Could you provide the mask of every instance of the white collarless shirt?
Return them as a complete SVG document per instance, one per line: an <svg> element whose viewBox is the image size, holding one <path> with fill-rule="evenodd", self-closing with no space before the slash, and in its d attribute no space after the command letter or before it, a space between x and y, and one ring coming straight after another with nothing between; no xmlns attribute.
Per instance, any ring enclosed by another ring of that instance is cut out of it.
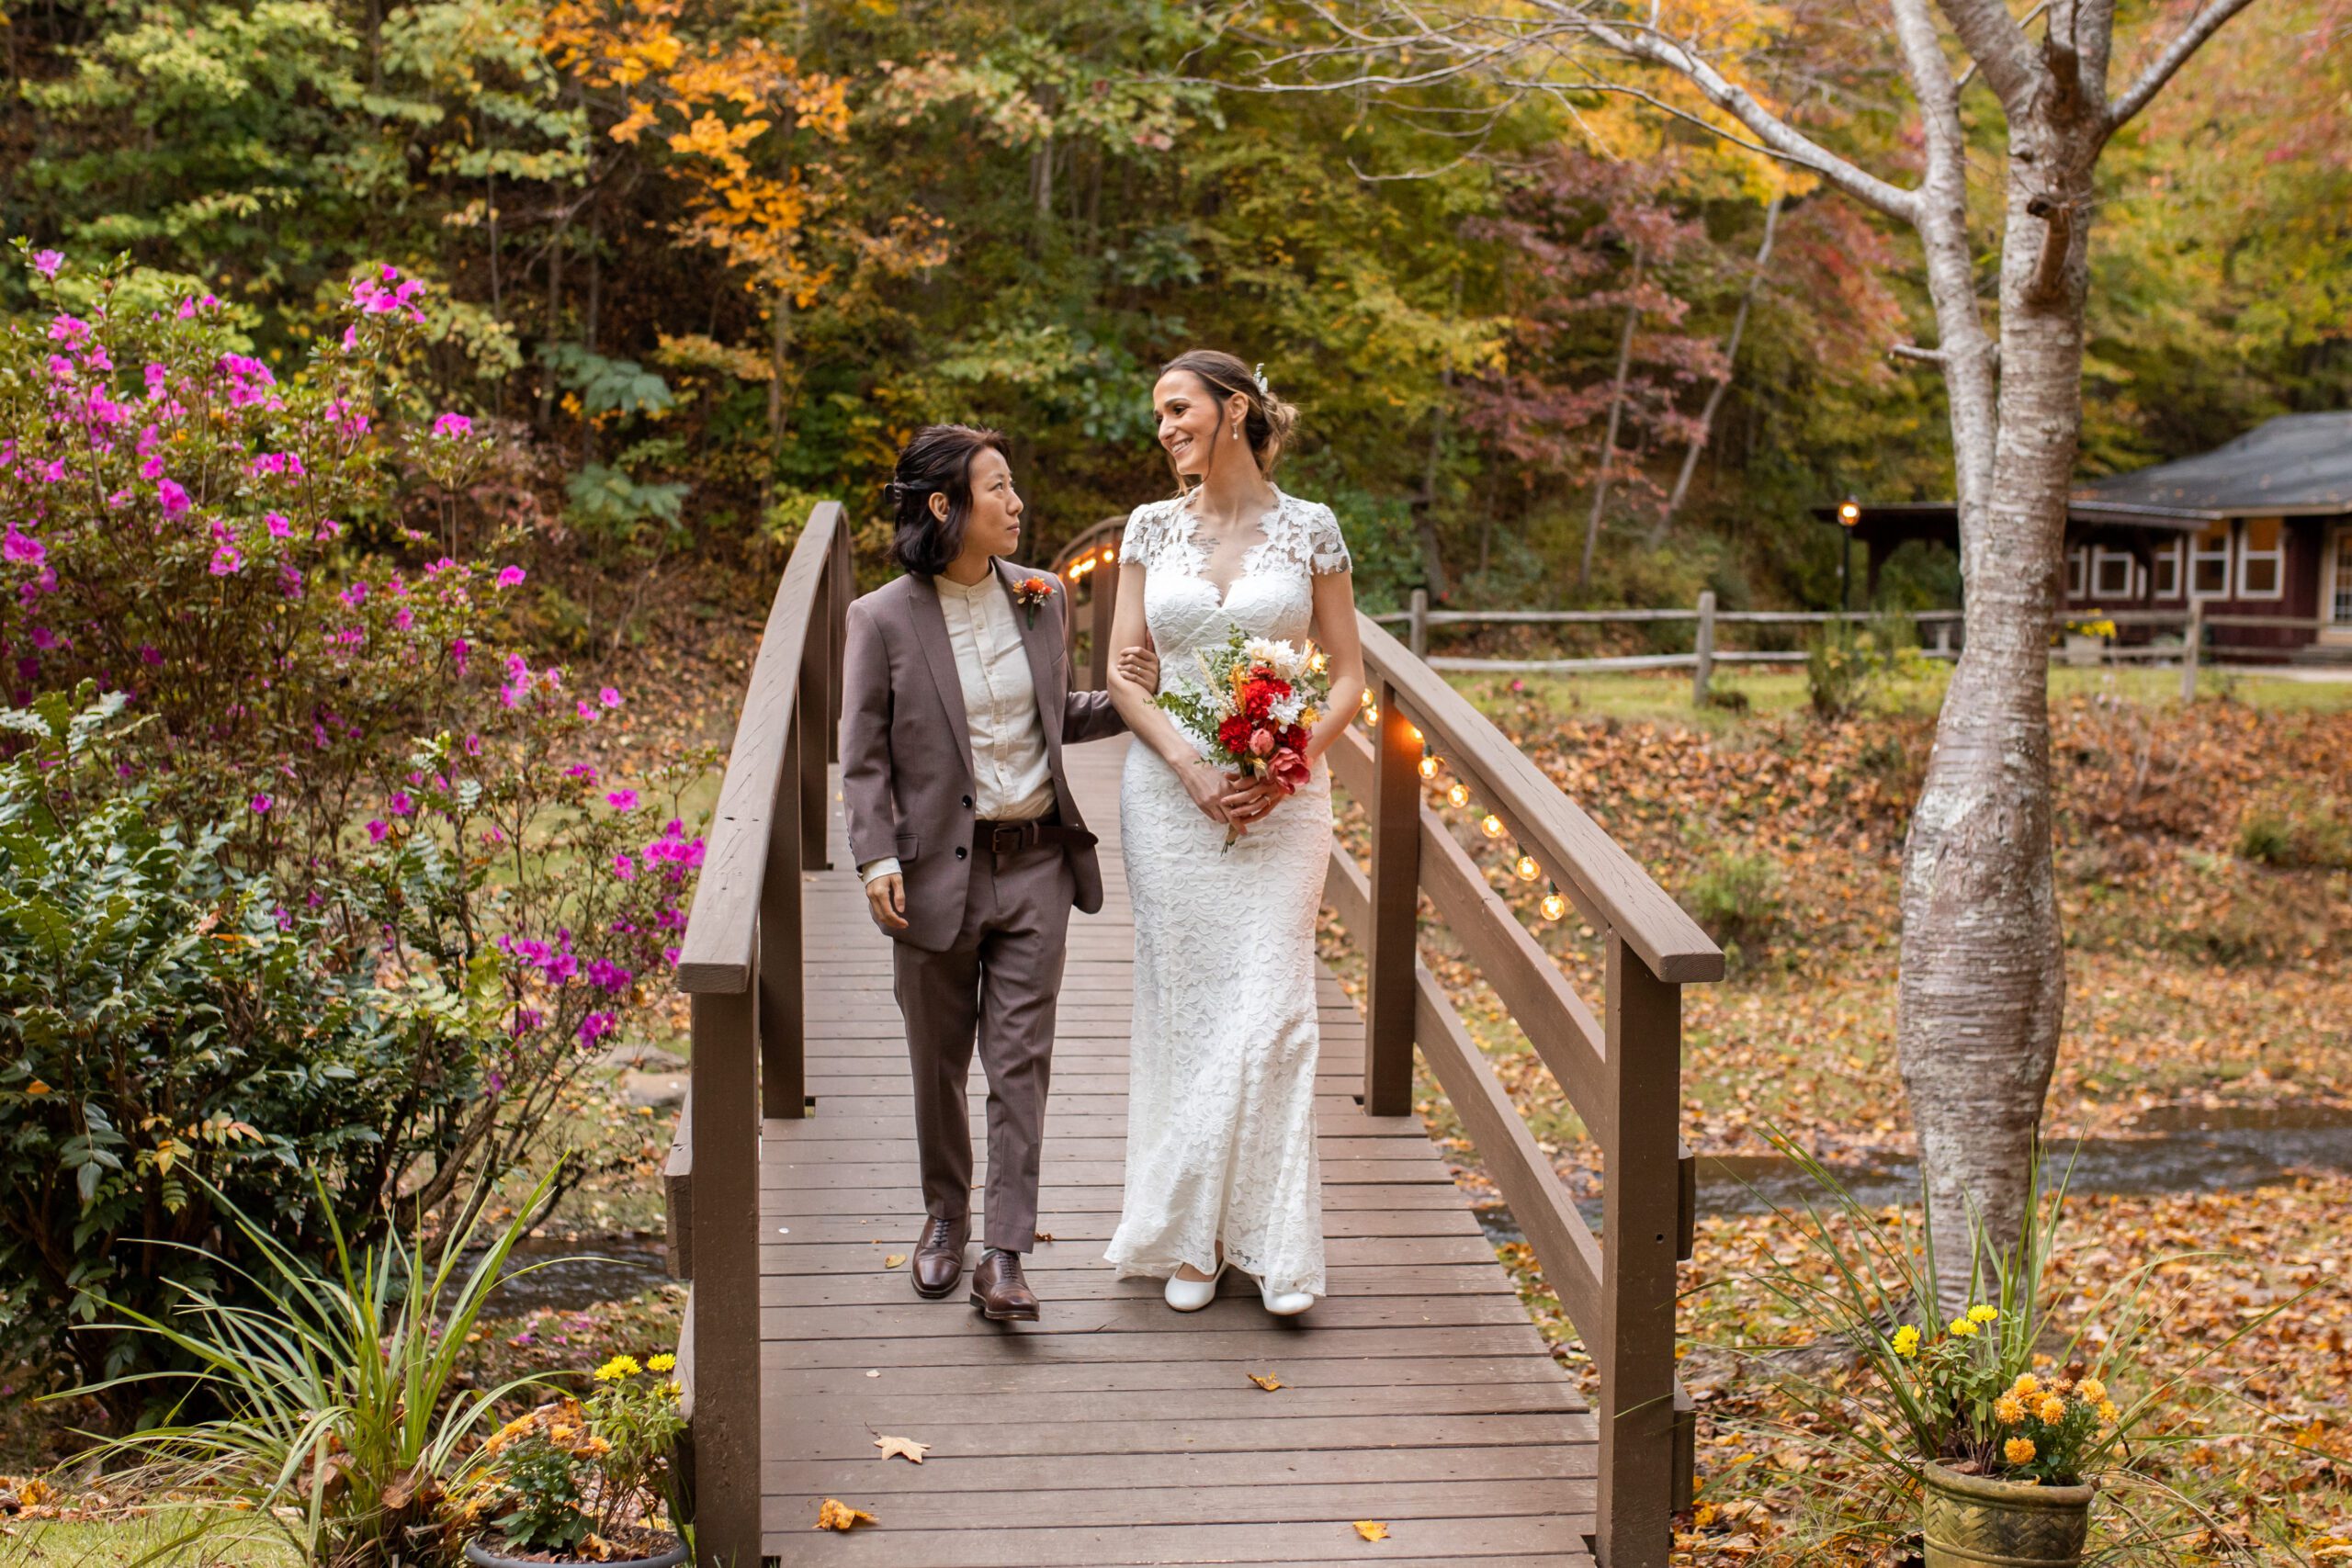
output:
<svg viewBox="0 0 2352 1568"><path fill-rule="evenodd" d="M970 745L974 818L978 820L1025 821L1046 817L1057 805L1035 688L1014 604L999 574L993 570L978 583L967 588L940 574L933 579L956 666ZM863 882L902 871L897 857L884 857L859 867Z"/></svg>

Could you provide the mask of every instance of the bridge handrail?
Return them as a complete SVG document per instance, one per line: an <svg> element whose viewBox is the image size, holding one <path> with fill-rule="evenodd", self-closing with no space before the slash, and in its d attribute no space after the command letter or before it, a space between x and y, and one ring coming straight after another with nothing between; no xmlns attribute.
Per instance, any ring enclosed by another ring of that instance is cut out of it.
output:
<svg viewBox="0 0 2352 1568"><path fill-rule="evenodd" d="M827 867L828 761L837 760L842 644L855 572L841 505L830 500L815 505L790 557L772 604L734 737L677 965L677 986L692 997L690 1086L664 1173L673 1275L692 1283L678 1352L699 1564L758 1563L762 1548L760 1380L738 1371L746 1359L756 1367L759 1335L759 1142L762 1120L805 1114L802 871ZM718 1372L697 1380L694 1359L700 1345Z"/></svg>

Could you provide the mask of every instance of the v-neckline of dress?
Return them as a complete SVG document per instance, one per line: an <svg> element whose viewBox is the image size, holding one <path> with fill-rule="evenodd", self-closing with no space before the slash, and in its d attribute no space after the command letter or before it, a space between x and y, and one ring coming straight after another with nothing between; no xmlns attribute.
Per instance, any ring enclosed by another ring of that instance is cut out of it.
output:
<svg viewBox="0 0 2352 1568"><path fill-rule="evenodd" d="M1233 591L1250 574L1255 556L1273 543L1274 532L1270 524L1280 516L1288 498L1269 481L1274 499L1260 520L1261 537L1242 550L1233 581L1221 587L1208 571L1213 558L1210 549L1204 546L1201 536L1202 520L1189 510L1189 496L1177 501L1177 514L1184 523L1182 536L1187 547L1199 558L1193 575L1216 593L1219 611L1225 611Z"/></svg>

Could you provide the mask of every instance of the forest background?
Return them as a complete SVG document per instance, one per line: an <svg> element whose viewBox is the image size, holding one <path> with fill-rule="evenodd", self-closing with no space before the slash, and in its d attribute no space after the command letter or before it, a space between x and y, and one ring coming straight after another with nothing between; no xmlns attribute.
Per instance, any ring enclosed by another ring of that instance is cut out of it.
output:
<svg viewBox="0 0 2352 1568"><path fill-rule="evenodd" d="M1139 0L686 2L683 0L267 0L7 4L0 6L0 231L93 261L119 252L225 300L259 357L291 369L364 265L391 264L435 285L415 383L488 419L499 459L465 510L481 530L522 521L587 571L539 573L524 607L533 636L582 651L617 649L653 576L684 562L742 579L751 603L815 497L843 496L879 566L879 488L897 441L925 420L978 420L1008 430L1035 524L1031 556L1171 486L1149 437L1148 387L1159 361L1195 344L1236 350L1306 412L1285 482L1340 511L1375 609L1420 584L1453 605L1680 603L1711 585L1727 605L1836 603L1838 541L1808 510L1844 496L1923 500L1950 494L1949 434L1933 369L1889 353L1930 330L1912 240L1855 204L1622 97L1484 98L1475 85L1373 98L1239 91L1263 50L1314 37L1310 15L1259 6L1223 28L1215 9ZM2352 142L2340 134L2352 78L2346 0L2258 6L2125 133L2101 166L2082 469L2095 475L2210 448L2272 413L2345 406L2352 379ZM1807 1L1721 18L1753 35L1753 67L1807 130L1882 165L1905 158L1891 41L1838 7ZM1881 588L1896 607L1953 602L1956 566L1915 546ZM26 308L28 275L8 269L0 310ZM1704 448L1678 512L1667 504L1696 441ZM1577 563L1593 517L1602 532L1589 581Z"/></svg>

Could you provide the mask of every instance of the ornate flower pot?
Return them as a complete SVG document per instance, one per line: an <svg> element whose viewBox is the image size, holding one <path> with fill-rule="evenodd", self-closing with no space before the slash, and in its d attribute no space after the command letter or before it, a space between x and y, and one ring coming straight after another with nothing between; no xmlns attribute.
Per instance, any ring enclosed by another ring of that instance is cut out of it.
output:
<svg viewBox="0 0 2352 1568"><path fill-rule="evenodd" d="M560 1568L544 1559L523 1559L502 1556L486 1548L479 1538L468 1542L464 1551L465 1561L478 1568ZM582 1568L676 1568L686 1562L688 1550L681 1539L659 1555L626 1560L616 1560L599 1564L582 1563Z"/></svg>
<svg viewBox="0 0 2352 1568"><path fill-rule="evenodd" d="M2072 1568L2083 1561L2093 1485L2054 1486L1960 1474L1931 1462L1924 1468L1923 1524L1926 1568L1984 1568L1987 1565L2056 1565Z"/></svg>

